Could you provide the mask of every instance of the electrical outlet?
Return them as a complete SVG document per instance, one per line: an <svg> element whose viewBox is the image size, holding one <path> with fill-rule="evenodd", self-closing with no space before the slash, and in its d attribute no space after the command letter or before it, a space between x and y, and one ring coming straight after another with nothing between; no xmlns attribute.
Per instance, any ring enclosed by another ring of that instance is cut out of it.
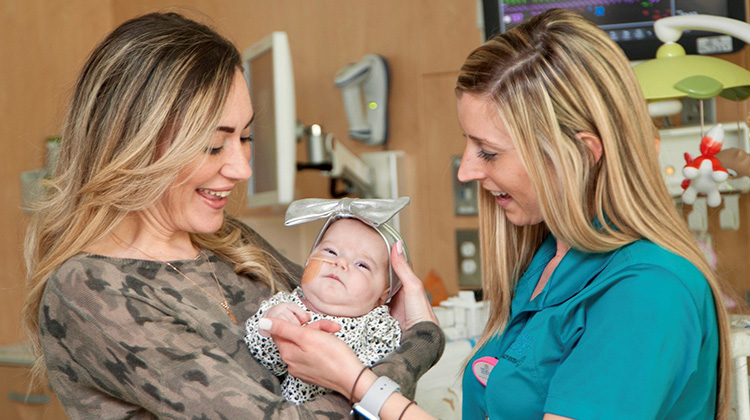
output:
<svg viewBox="0 0 750 420"><path fill-rule="evenodd" d="M456 230L456 244L458 272L458 285L460 289L476 289L481 288L481 266L478 230Z"/></svg>
<svg viewBox="0 0 750 420"><path fill-rule="evenodd" d="M453 156L452 158L453 180L454 214L459 216L464 215L478 215L478 203L477 199L478 191L477 181L472 181L465 183L458 180L458 171L461 160L461 156Z"/></svg>

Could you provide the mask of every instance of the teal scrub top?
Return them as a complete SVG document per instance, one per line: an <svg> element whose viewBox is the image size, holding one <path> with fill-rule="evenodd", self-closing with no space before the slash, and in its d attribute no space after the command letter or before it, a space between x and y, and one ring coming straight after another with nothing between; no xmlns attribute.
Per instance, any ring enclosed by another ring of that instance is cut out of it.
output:
<svg viewBox="0 0 750 420"><path fill-rule="evenodd" d="M719 336L712 292L705 278L695 266L685 259L647 241L639 241L607 253L591 253L569 250L553 273L543 291L531 302L530 297L543 270L556 251L555 239L551 235L543 243L519 282L512 303L510 319L504 332L490 340L472 359L463 375L463 419L522 420L541 419L546 412L576 419L714 419L716 401ZM484 386L474 374L471 364L482 356L496 362Z"/></svg>

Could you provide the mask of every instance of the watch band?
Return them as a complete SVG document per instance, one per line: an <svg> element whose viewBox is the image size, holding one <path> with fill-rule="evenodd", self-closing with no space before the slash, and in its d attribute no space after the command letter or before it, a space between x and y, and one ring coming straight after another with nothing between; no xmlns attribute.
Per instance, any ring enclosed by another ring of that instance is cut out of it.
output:
<svg viewBox="0 0 750 420"><path fill-rule="evenodd" d="M353 410L369 420L380 420L379 413L388 398L392 393L400 391L400 387L396 382L385 376L380 376L370 387L366 392L361 401L353 405Z"/></svg>

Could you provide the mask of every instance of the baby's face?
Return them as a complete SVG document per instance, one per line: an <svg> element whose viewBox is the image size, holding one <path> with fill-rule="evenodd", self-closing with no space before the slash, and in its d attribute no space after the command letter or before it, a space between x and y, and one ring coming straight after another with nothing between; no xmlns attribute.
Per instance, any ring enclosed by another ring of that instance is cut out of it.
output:
<svg viewBox="0 0 750 420"><path fill-rule="evenodd" d="M340 219L331 224L309 257L302 279L302 289L311 309L330 315L352 317L363 315L384 302L388 292L388 250L382 238L374 229L355 219Z"/></svg>

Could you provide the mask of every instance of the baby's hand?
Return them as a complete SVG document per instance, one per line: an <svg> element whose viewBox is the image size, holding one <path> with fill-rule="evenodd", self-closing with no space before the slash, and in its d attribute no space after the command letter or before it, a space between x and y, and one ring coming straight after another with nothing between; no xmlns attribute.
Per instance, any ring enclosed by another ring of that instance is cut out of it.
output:
<svg viewBox="0 0 750 420"><path fill-rule="evenodd" d="M297 305L289 302L283 302L285 303L280 303L268 309L265 314L264 318L272 318L281 319L301 326L310 321L309 314ZM265 330L259 328L259 333L264 337L270 337L270 334Z"/></svg>

